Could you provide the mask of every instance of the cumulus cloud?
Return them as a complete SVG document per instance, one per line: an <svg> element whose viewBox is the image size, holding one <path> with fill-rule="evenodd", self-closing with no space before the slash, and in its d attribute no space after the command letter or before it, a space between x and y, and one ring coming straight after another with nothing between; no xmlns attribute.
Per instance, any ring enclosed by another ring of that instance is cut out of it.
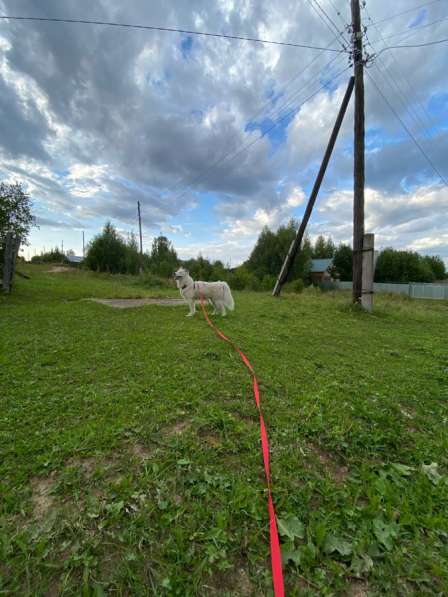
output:
<svg viewBox="0 0 448 597"><path fill-rule="evenodd" d="M125 230L135 225L137 199L141 201L145 226L151 233L188 234L184 220L207 209L212 220L206 242L189 244L192 252L209 244L218 255L227 242L229 254L243 256L263 225L278 226L294 216L299 218L334 122L350 71L332 80L347 64L347 57L301 49L172 34L83 25L9 21L0 23L0 177L25 181L40 213L43 230L50 222L96 226L110 218ZM33 0L3 0L5 13L118 21L221 32L339 47L308 1L234 2L227 0L184 0L168 5L161 0L100 1L89 6L88 15L77 1L42 0L37 8ZM431 216L423 216L420 207L422 189L436 189L439 180L366 76L366 178L369 189L378 193L375 223L386 235L402 211L407 214L397 228L397 243L419 242L417 238L443 241L446 228L436 231ZM438 169L448 177L445 157L448 151L446 109L442 109L446 79L444 46L435 46L429 51L424 48L384 53L370 72ZM350 106L321 192L329 196L313 219L311 231L334 233L337 238L350 238L351 218L341 219L341 214L349 211L352 170L352 115ZM426 41L433 38L430 26L413 35L410 27L417 14L409 14L380 24L382 37L409 28L410 40ZM375 52L387 45L369 19L370 13L362 13ZM422 24L444 17L442 3L432 3L420 18ZM390 4L379 0L370 9L373 22L390 13ZM393 10L398 13L408 8L406 0L396 0ZM330 1L323 0L323 4L343 28ZM348 19L347 5L338 0L343 21ZM266 132L280 118L279 127ZM394 209L386 198L395 197ZM340 201L333 210L331 201Z"/></svg>

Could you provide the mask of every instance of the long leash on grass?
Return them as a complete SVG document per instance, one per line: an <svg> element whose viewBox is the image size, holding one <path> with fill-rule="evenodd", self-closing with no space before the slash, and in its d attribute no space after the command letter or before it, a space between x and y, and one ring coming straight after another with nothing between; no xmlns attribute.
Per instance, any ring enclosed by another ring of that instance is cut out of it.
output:
<svg viewBox="0 0 448 597"><path fill-rule="evenodd" d="M242 350L217 327L210 319L204 305L204 296L200 289L200 305L205 319L208 324L219 337L233 347L233 348L240 356L244 364L251 374L253 385L253 392L255 401L259 414L261 445L267 486L268 494L268 504L270 535L270 542L271 562L274 593L275 597L284 597L284 586L281 553L278 534L276 515L272 497L269 452L269 443L265 424L261 408L259 386L255 372L248 358Z"/></svg>

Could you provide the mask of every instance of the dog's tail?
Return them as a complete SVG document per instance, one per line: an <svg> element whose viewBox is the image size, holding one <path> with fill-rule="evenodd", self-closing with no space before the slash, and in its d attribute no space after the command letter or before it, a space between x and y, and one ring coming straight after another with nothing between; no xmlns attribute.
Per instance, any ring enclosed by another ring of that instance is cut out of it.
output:
<svg viewBox="0 0 448 597"><path fill-rule="evenodd" d="M230 288L226 282L222 282L223 286L223 292L224 296L223 301L225 307L229 310L233 311L235 307L233 296L232 296Z"/></svg>

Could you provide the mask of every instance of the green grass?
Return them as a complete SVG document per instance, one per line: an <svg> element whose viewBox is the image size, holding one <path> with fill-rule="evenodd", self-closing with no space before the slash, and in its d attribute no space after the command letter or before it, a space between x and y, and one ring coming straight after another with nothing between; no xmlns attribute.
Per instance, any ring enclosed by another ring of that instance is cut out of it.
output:
<svg viewBox="0 0 448 597"><path fill-rule="evenodd" d="M81 299L93 297L177 296L174 289L148 288L137 279L96 275L82 272L48 274L45 267L28 267L32 280L18 279L12 295L0 298L0 595L271 595L266 494L260 450L258 422L249 377L237 355L212 333L201 316L185 319L186 307L151 306L122 311ZM270 437L274 498L281 525L287 595L439 595L448 594L448 433L448 304L378 296L373 316L350 308L348 295L307 293L274 299L265 293L235 293L236 311L218 324L245 350L255 367L262 386L262 404Z"/></svg>

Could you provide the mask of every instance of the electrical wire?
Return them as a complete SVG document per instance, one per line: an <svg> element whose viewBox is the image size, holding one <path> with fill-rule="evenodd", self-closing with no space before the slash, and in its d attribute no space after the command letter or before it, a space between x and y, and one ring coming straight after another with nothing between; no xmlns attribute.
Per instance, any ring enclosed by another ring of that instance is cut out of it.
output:
<svg viewBox="0 0 448 597"><path fill-rule="evenodd" d="M391 57L397 68L395 75L390 77L391 83L397 90L398 93L402 99L405 109L415 116L416 120L421 124L428 138L431 136L426 127L425 123L421 118L416 109L411 105L407 108L408 101L408 97L398 83L399 77L405 83L411 95L414 95L415 91L411 86L407 78L402 74L400 65L393 52L390 53ZM431 128L432 128L434 124L430 115L422 103L417 100L417 105L428 122ZM382 57L380 55L375 63L379 71L378 61L382 64L387 74L387 67ZM387 42L382 34L381 30L377 25L373 25L380 36L385 46ZM367 16L371 23L374 23L367 8L367 6L365 9ZM366 33L368 42L372 49L375 55L376 54L375 50Z"/></svg>
<svg viewBox="0 0 448 597"><path fill-rule="evenodd" d="M366 71L369 78L372 82L374 86L383 99L395 116L397 118L408 135L436 174L445 185L448 186L448 182L445 178L440 172L426 152L418 141L389 101L388 99L379 86L373 78L369 71Z"/></svg>
<svg viewBox="0 0 448 597"><path fill-rule="evenodd" d="M400 45L396 46L389 46L382 49L377 55L378 56L385 52L386 51L393 49L412 48L424 47L436 45L443 43L447 43L448 42L448 38L443 39L430 42L427 42L419 44Z"/></svg>
<svg viewBox="0 0 448 597"><path fill-rule="evenodd" d="M382 39L385 40L405 35L406 36L410 36L416 32L420 31L422 29L427 28L448 20L448 17L444 17L444 18L431 22L421 26L412 27L400 32L387 36L382 36Z"/></svg>
<svg viewBox="0 0 448 597"><path fill-rule="evenodd" d="M374 24L378 24L389 21L400 16L413 12L422 8L425 8L433 4L440 2L442 0L432 0L432 2L429 2L401 12L400 13L396 13L384 18L374 22Z"/></svg>
<svg viewBox="0 0 448 597"><path fill-rule="evenodd" d="M213 169L220 165L225 161L234 159L240 155L241 153L250 148L263 138L285 120L297 113L300 108L314 97L321 91L327 87L329 83L334 81L351 67L348 66L343 69L334 75L330 81L323 84L298 105L296 106L265 130L262 133L259 137L244 145L235 152L231 151L226 154L213 163L206 171L198 176L189 184L187 189L183 191L173 199L176 201L183 197L188 193L192 186L203 180L209 173Z"/></svg>
<svg viewBox="0 0 448 597"><path fill-rule="evenodd" d="M322 7L318 0L309 0L310 6L322 21L325 25L333 34L336 33L337 37L341 37L344 43L342 45L344 51L347 51L347 47L350 47L350 43L345 37L343 33L338 28L336 24Z"/></svg>
<svg viewBox="0 0 448 597"><path fill-rule="evenodd" d="M134 24L123 23L103 21L97 21L81 19L49 18L41 17L16 16L8 15L0 15L1 20L35 21L42 22L64 23L77 24L85 24L135 29L179 33L190 35L202 36L252 42L278 45L285 46L343 53L346 50L341 50L334 48L328 48L292 42L283 42L256 38L244 36L197 31L175 28Z"/></svg>

